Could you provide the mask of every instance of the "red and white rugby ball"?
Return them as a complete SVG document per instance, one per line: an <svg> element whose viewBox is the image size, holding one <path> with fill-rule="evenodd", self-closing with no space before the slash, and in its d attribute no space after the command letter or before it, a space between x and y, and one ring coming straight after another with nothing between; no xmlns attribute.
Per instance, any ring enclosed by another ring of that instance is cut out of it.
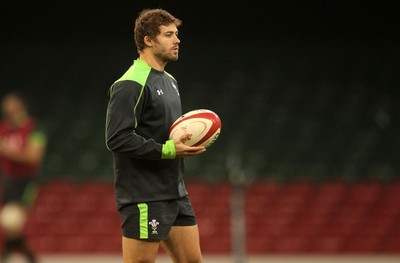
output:
<svg viewBox="0 0 400 263"><path fill-rule="evenodd" d="M190 139L184 141L184 144L190 146L203 146L208 147L212 145L217 139L220 134L221 130L221 121L218 115L211 110L203 109L191 110L193 111L188 112L177 119L172 125L170 129L169 138L172 139L180 139L183 135L187 134L191 134Z"/></svg>

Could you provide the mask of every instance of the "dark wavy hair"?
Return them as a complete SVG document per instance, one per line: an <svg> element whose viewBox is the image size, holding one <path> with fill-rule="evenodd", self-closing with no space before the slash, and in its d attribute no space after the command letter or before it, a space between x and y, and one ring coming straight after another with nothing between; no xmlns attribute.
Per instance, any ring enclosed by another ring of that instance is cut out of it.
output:
<svg viewBox="0 0 400 263"><path fill-rule="evenodd" d="M182 21L176 18L168 12L162 9L145 9L140 12L138 17L135 22L134 37L135 42L138 52L142 51L146 46L144 42L144 37L148 35L151 39L155 39L158 34L160 34L160 30L159 28L161 25L166 26L173 23L178 27L182 24Z"/></svg>

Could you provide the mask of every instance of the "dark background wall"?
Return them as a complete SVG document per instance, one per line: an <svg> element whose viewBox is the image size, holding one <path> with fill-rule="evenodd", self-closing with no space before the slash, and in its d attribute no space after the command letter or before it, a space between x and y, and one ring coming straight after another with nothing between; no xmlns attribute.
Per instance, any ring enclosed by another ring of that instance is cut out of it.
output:
<svg viewBox="0 0 400 263"><path fill-rule="evenodd" d="M399 48L398 33L399 21L394 7L387 3L371 4L364 2L340 3L336 1L262 1L242 2L200 1L8 1L0 0L0 53L1 69L0 85L1 95L14 88L24 90L30 98L31 110L41 121L49 137L49 149L43 173L50 177L102 177L111 179L111 158L104 146L104 121L108 87L122 74L137 56L133 41L133 22L138 12L144 8L164 7L184 22L180 29L181 51L179 62L170 64L167 68L180 82L184 112L196 108L209 108L218 113L223 121L223 128L220 140L203 156L188 160L188 176L195 176L221 179L226 178L227 163L232 159L246 173L269 179L303 178L314 179L338 177L350 180L367 177L389 180L399 175L399 105Z"/></svg>
<svg viewBox="0 0 400 263"><path fill-rule="evenodd" d="M185 22L182 31L187 38L203 39L208 36L221 42L221 38L237 39L243 37L254 39L301 38L310 40L323 38L332 39L338 38L353 39L361 38L370 40L378 38L393 39L396 33L394 30L399 23L394 6L385 1L373 4L362 1L349 1L345 3L338 1L255 1L248 2L240 1L202 1L192 2L180 0L174 1L162 1L148 0L130 1L126 0L116 1L69 1L63 0L55 2L51 1L1 0L1 20L2 34L23 39L41 39L45 38L50 40L76 37L80 40L112 38L125 39L131 32L132 23L138 12L144 8L152 8L159 7L167 9Z"/></svg>

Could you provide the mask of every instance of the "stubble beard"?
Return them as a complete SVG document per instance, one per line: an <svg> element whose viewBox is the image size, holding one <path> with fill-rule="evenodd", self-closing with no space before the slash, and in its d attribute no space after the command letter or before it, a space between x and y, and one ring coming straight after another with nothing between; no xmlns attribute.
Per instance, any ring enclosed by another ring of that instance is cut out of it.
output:
<svg viewBox="0 0 400 263"><path fill-rule="evenodd" d="M167 54L163 53L161 54L156 54L156 57L160 60L165 62L165 63L177 61L179 56L178 54L175 56L174 56L170 54Z"/></svg>
<svg viewBox="0 0 400 263"><path fill-rule="evenodd" d="M161 61L165 62L165 63L177 61L179 57L179 55L178 50L175 56L174 54L172 53L176 51L174 51L164 49L160 50L159 51L159 52L154 53L154 56L158 58Z"/></svg>

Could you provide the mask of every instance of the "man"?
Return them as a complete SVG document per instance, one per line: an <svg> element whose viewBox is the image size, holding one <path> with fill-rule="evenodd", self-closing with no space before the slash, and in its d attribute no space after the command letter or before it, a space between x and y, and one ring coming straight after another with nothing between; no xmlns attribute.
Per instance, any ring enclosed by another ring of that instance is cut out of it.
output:
<svg viewBox="0 0 400 263"><path fill-rule="evenodd" d="M155 262L160 243L175 262L202 262L199 241L199 235L195 216L183 180L183 157L199 155L205 151L204 146L188 147L183 142L191 137L190 133L175 141L168 139L170 126L182 113L177 81L164 70L167 63L178 59L179 47L178 28L182 22L163 9L142 10L135 22L134 36L139 57L122 77L114 83L110 89L106 125L106 146L114 154L115 196L122 223L122 244L124 263L145 262Z"/></svg>
<svg viewBox="0 0 400 263"><path fill-rule="evenodd" d="M37 130L36 123L34 119L28 115L26 104L21 95L17 93L10 93L3 98L1 106L4 119L0 121L0 170L3 176L3 207L1 213L1 228L5 235L5 239L2 251L2 262L8 258L11 252L20 252L27 258L30 263L36 262L35 257L28 245L23 233L23 229L29 206L33 203L35 196L35 192L34 180L39 171L44 154L46 141L43 133Z"/></svg>

